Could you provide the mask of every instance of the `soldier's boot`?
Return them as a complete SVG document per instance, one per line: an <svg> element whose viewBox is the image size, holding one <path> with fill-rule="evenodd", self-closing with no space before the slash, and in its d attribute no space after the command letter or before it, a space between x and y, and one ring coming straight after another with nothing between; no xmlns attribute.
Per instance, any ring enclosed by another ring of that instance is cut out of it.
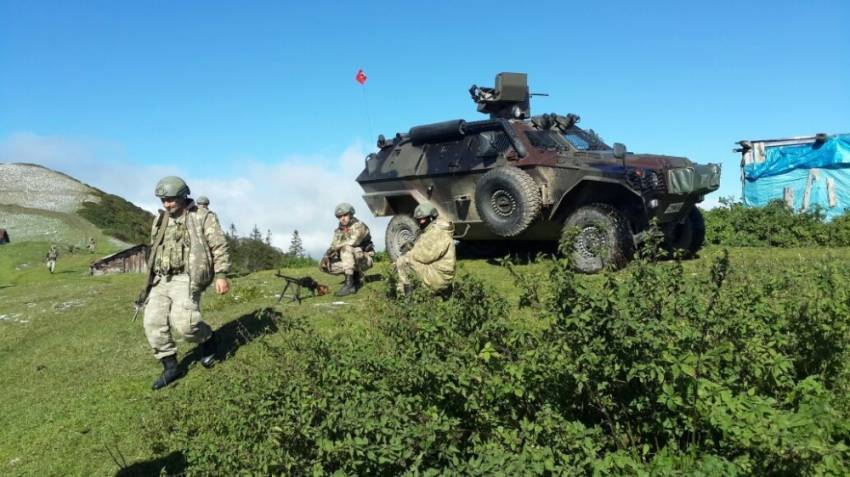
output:
<svg viewBox="0 0 850 477"><path fill-rule="evenodd" d="M179 370L176 355L171 355L160 359L163 366L163 371L159 377L154 382L152 386L152 390L158 390L177 380L181 374Z"/></svg>
<svg viewBox="0 0 850 477"><path fill-rule="evenodd" d="M341 297L356 293L357 290L355 285L354 274L345 274L345 284L334 295L338 297Z"/></svg>
<svg viewBox="0 0 850 477"><path fill-rule="evenodd" d="M354 273L354 280L355 290L358 290L363 287L364 283L364 275L361 271L357 270Z"/></svg>
<svg viewBox="0 0 850 477"><path fill-rule="evenodd" d="M214 366L216 358L217 344L215 334L212 334L208 340L201 344L201 357L200 361L203 366L208 369Z"/></svg>

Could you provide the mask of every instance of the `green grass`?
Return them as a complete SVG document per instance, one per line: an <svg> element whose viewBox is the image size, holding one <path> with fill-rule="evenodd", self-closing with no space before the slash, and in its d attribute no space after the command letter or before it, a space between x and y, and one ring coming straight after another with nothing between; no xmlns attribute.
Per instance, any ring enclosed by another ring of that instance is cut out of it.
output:
<svg viewBox="0 0 850 477"><path fill-rule="evenodd" d="M120 464L131 466L139 476L163 463L161 455L153 455L140 429L157 414L157 408L180 387L182 396L191 395L191 390L213 386L236 362L249 363L262 352L262 342L277 340L271 312L260 311L268 307L283 315L307 318L318 332L342 338L353 330L369 326L376 300L382 299L384 283L371 281L361 293L344 299L345 305L333 296L306 299L302 304L284 302L274 305L283 284L270 270L234 279L232 293L221 298L208 293L203 300L204 320L235 337L234 356L209 371L191 362L188 375L171 388L155 393L149 388L160 369L145 340L141 318L131 323L132 302L142 285L143 275L135 274L90 277L87 272L91 254L61 255L56 274L50 275L42 263L48 243L14 243L0 247L0 314L6 318L0 320L0 375L4 384L0 399L0 476L116 475ZM776 267L805 267L813 261L829 260L850 264L850 249L750 249L732 249L732 265L739 270L768 274ZM462 271L483 279L516 305L520 292L508 270L483 260L461 261ZM701 273L722 250L710 247L699 259L685 262L685 270L693 276ZM340 279L323 275L314 268L286 269L288 276L309 275L337 290ZM528 309L513 308L512 315L517 321L536 327ZM516 265L518 272L544 272L543 264ZM388 266L382 262L369 274L379 276ZM193 349L191 345L180 344L181 358Z"/></svg>

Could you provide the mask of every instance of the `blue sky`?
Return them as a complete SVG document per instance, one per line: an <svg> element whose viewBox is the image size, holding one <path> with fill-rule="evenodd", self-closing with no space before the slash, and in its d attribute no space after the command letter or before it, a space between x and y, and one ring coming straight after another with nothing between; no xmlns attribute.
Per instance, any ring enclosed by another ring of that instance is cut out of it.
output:
<svg viewBox="0 0 850 477"><path fill-rule="evenodd" d="M609 142L624 142L631 151L683 155L700 162L722 162L724 174L720 195L740 195L738 158L731 150L736 139L850 132L850 1L771 2L461 2L238 2L0 1L0 152L0 160L40 160L147 206L152 203L147 193L161 172L181 173L206 187L243 186L245 200L284 201L315 200L325 188L338 187L359 201L353 174L378 133L392 134L419 123L479 116L467 94L469 84L490 85L498 71L527 71L532 90L551 94L533 101L533 112L577 113ZM317 189L303 189L304 197L279 190L268 178L282 176L299 183L286 167L309 172L303 180L330 181ZM221 204L226 217L244 229L252 219L270 221L271 214L245 217L246 207L227 209ZM268 224L282 236L300 224L292 220ZM353 77L363 67L369 78L364 92ZM123 167L132 172L134 182L114 177Z"/></svg>

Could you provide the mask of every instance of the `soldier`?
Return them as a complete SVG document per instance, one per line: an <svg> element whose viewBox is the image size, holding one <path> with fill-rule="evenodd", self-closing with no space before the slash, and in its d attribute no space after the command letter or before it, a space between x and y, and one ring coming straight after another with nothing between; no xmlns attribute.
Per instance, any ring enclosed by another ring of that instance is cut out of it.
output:
<svg viewBox="0 0 850 477"><path fill-rule="evenodd" d="M355 293L362 284L364 271L372 267L373 263L374 248L369 230L367 226L354 217L355 210L351 204L341 203L335 209L335 215L339 221L339 227L335 230L331 244L320 263L320 269L327 273L336 275L345 274L345 285L334 294L339 297Z"/></svg>
<svg viewBox="0 0 850 477"><path fill-rule="evenodd" d="M199 208L206 209L204 210L209 210L209 206L210 202L208 198L205 196L199 196L195 201Z"/></svg>
<svg viewBox="0 0 850 477"><path fill-rule="evenodd" d="M230 270L230 260L225 236L215 215L198 207L188 196L191 190L180 177L169 176L160 180L155 189L155 195L160 198L165 211L161 211L154 222L151 235L151 256L148 261L153 273L152 286L144 312L144 326L146 335L155 357L161 361L164 371L153 384L153 390L161 388L180 377L172 331L176 331L187 341L200 344L201 365L208 368L214 364L216 349L215 337L209 325L200 319L200 300L202 292L214 281L216 293L223 294L229 292L229 283L224 275Z"/></svg>
<svg viewBox="0 0 850 477"><path fill-rule="evenodd" d="M447 290L451 284L454 277L456 261L454 240L453 235L454 227L452 223L444 219L438 218L439 212L430 202L425 202L416 207L413 215L421 230L411 249L397 259L395 265L398 275L398 290L400 294L406 294L410 292L411 274L416 275L423 284L434 293L441 293Z"/></svg>
<svg viewBox="0 0 850 477"><path fill-rule="evenodd" d="M58 251L55 245L51 245L47 254L47 267L51 274L53 274L55 269L56 261L58 257Z"/></svg>
<svg viewBox="0 0 850 477"><path fill-rule="evenodd" d="M96 242L94 238L90 237L87 248L88 248L89 253L95 253L96 247Z"/></svg>

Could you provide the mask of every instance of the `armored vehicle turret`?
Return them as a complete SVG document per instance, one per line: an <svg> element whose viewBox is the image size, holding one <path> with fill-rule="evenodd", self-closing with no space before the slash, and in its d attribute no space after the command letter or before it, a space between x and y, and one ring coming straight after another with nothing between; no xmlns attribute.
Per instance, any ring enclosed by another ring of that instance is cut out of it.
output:
<svg viewBox="0 0 850 477"><path fill-rule="evenodd" d="M456 240L481 244L490 241L558 241L567 230L575 230L573 260L580 271L594 273L608 266L623 267L646 236L651 219L656 219L664 232L668 248L693 256L703 245L705 230L702 215L696 205L719 186L720 166L716 164L698 165L683 157L629 153L622 144L607 145L595 132L578 127L580 119L576 114L531 116L530 95L525 73L499 73L493 88L473 86L469 90L479 112L490 115L489 119L477 121L454 120L416 126L389 139L379 135L377 152L367 156L364 169L356 179L364 191L364 199L374 216L392 216L386 231L386 249L393 260L400 255L406 243L415 238L418 229L411 215L418 204L430 200L439 210L440 215L455 222Z"/></svg>

